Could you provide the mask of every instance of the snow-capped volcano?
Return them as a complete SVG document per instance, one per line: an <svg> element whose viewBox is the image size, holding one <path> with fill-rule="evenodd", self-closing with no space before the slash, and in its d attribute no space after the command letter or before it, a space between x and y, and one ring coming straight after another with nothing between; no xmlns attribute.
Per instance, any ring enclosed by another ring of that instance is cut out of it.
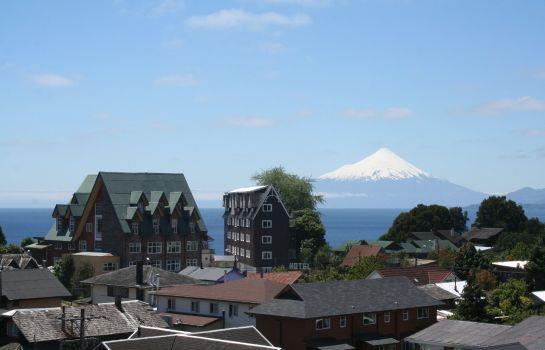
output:
<svg viewBox="0 0 545 350"><path fill-rule="evenodd" d="M431 178L431 175L413 165L400 157L387 148L380 148L378 151L358 162L351 164L344 165L334 171L326 173L319 177L320 180L359 180L372 181L389 179L390 180L397 180L413 178L421 178L419 179Z"/></svg>
<svg viewBox="0 0 545 350"><path fill-rule="evenodd" d="M323 195L326 200L325 207L350 208L411 208L421 203L426 204L439 204L449 206L465 206L480 202L486 195L441 179L434 177L398 156L387 148L382 148L371 155L356 163L344 165L333 171L326 173L319 177L315 183L316 192Z"/></svg>

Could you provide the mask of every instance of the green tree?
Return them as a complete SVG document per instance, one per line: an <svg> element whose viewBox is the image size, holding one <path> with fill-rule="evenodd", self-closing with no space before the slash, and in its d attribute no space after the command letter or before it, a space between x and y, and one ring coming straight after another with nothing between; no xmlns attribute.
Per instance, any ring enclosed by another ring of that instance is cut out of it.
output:
<svg viewBox="0 0 545 350"><path fill-rule="evenodd" d="M1 246L0 247L0 254L19 254L23 252L21 248L18 246L14 244L9 244Z"/></svg>
<svg viewBox="0 0 545 350"><path fill-rule="evenodd" d="M545 248L535 247L529 260L525 267L527 279L526 279L529 289L533 291L538 290L545 290Z"/></svg>
<svg viewBox="0 0 545 350"><path fill-rule="evenodd" d="M538 218L530 218L526 223L526 231L528 234L537 236L540 235L545 235L545 224L541 222Z"/></svg>
<svg viewBox="0 0 545 350"><path fill-rule="evenodd" d="M61 283L68 289L72 289L72 280L74 272L74 264L73 259L71 255L64 255L57 263L54 267L54 273Z"/></svg>
<svg viewBox="0 0 545 350"><path fill-rule="evenodd" d="M374 271L385 266L385 258L381 255L372 256L360 257L357 263L352 267L348 271L345 279L351 280L360 279L365 279Z"/></svg>
<svg viewBox="0 0 545 350"><path fill-rule="evenodd" d="M458 277L466 279L473 274L476 270L485 269L489 268L489 262L483 254L475 249L475 246L470 242L464 244L456 254L453 267L455 273Z"/></svg>
<svg viewBox="0 0 545 350"><path fill-rule="evenodd" d="M490 197L482 201L477 212L475 223L476 226L481 227L500 227L510 232L522 232L526 226L527 218L522 207L512 200L508 200L505 196L490 196Z"/></svg>
<svg viewBox="0 0 545 350"><path fill-rule="evenodd" d="M506 257L510 260L528 260L531 258L532 254L532 247L523 241L520 241L515 244L515 246L508 251L508 256Z"/></svg>
<svg viewBox="0 0 545 350"><path fill-rule="evenodd" d="M479 322L488 322L491 318L488 313L486 308L487 306L487 302L485 298L485 294L481 286L476 282L474 278L470 278L464 289L458 306L454 314L453 318L460 320Z"/></svg>
<svg viewBox="0 0 545 350"><path fill-rule="evenodd" d="M22 239L20 244L21 248L24 248L29 245L33 243L34 243L34 239L31 237L26 237Z"/></svg>
<svg viewBox="0 0 545 350"><path fill-rule="evenodd" d="M322 196L314 194L312 180L309 178L287 173L283 167L279 166L255 174L252 178L258 185L273 185L279 193L286 208L290 214L296 211L307 209L315 210L318 203L325 202Z"/></svg>
<svg viewBox="0 0 545 350"><path fill-rule="evenodd" d="M71 284L72 290L74 295L81 297L85 297L90 295L89 287L81 284L80 282L86 279L93 277L94 273L94 270L92 265L88 263L85 263L80 266L76 268L71 279Z"/></svg>
<svg viewBox="0 0 545 350"><path fill-rule="evenodd" d="M325 238L325 228L322 223L319 213L310 209L302 209L294 212L290 221L290 229L295 238L297 246L302 253L303 246L302 245L303 241L306 241L305 249L310 248L310 253L313 257L317 253L318 249L326 243Z"/></svg>
<svg viewBox="0 0 545 350"><path fill-rule="evenodd" d="M512 324L518 323L530 316L533 312L533 303L531 299L527 297L527 286L525 282L521 280L511 279L506 282L499 284L497 288L491 292L488 303L487 313L495 317L504 317L505 323Z"/></svg>
<svg viewBox="0 0 545 350"><path fill-rule="evenodd" d="M453 268L455 262L456 256L456 251L455 251L451 249L442 249L441 251L440 249L437 259L439 267L440 266L449 270Z"/></svg>
<svg viewBox="0 0 545 350"><path fill-rule="evenodd" d="M461 208L449 208L438 205L426 205L420 204L407 212L400 213L396 218L386 234L380 238L384 240L392 240L398 242L405 242L412 232L417 232L430 231L440 229L453 229L457 231L466 229L467 216L467 212L463 212Z"/></svg>
<svg viewBox="0 0 545 350"><path fill-rule="evenodd" d="M2 228L0 225L0 245L2 245L2 246L7 244L7 242Z"/></svg>

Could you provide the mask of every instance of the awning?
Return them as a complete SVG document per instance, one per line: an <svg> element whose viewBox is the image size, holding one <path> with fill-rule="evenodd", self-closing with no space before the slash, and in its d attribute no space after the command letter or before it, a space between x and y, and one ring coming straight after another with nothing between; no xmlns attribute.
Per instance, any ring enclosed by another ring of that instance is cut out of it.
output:
<svg viewBox="0 0 545 350"><path fill-rule="evenodd" d="M334 338L319 338L317 339L313 339L306 342L308 347L319 350L353 350L356 348L351 345L345 340L338 340Z"/></svg>
<svg viewBox="0 0 545 350"><path fill-rule="evenodd" d="M37 249L39 250L46 249L52 245L48 244L43 244L33 243L24 247L26 249Z"/></svg>
<svg viewBox="0 0 545 350"><path fill-rule="evenodd" d="M399 341L391 337L382 337L374 335L361 335L360 334L359 339L365 343L372 346L379 346L386 345L397 344L400 342Z"/></svg>

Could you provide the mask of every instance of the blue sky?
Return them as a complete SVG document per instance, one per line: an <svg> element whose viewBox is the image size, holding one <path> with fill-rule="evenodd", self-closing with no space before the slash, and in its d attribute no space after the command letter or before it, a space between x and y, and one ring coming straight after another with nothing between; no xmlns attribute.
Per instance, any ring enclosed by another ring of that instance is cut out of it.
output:
<svg viewBox="0 0 545 350"><path fill-rule="evenodd" d="M0 179L0 206L47 206L66 199L88 173L104 171L137 171L184 172L198 199L213 199L226 189L250 184L250 176L258 170L281 164L291 172L316 177L343 164L357 161L384 145L430 174L481 191L499 194L526 186L545 188L545 1L431 1L387 0L381 1L283 0L187 1L170 0L144 1L106 0L102 1L3 1L0 5Z"/></svg>

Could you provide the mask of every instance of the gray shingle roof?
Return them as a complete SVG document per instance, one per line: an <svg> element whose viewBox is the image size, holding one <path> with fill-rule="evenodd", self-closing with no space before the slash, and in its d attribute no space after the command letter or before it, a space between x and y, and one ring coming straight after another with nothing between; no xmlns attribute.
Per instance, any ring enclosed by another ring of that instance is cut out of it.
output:
<svg viewBox="0 0 545 350"><path fill-rule="evenodd" d="M226 340L260 345L267 346L273 346L255 327L251 326L247 326L245 327L240 327L215 330L199 332L192 333L193 335L206 338Z"/></svg>
<svg viewBox="0 0 545 350"><path fill-rule="evenodd" d="M199 280L206 281L218 281L227 274L231 272L234 268L228 268L210 267L202 268L198 266L188 266L178 273L181 275L186 276Z"/></svg>
<svg viewBox="0 0 545 350"><path fill-rule="evenodd" d="M164 287L169 286L174 286L184 284L197 284L199 281L187 276L182 275L151 266L143 266L143 280L145 285L139 287L146 288L154 287L157 273L160 277L159 284ZM136 287L136 266L131 266L107 273L92 277L81 282L87 284L95 284L125 287Z"/></svg>
<svg viewBox="0 0 545 350"><path fill-rule="evenodd" d="M136 330L141 325L157 327L168 327L167 323L150 309L148 304L138 301L128 301L122 303L123 313L112 303L84 306L86 317L94 316L86 321L86 336L95 337L130 334ZM66 322L66 332L62 331L60 318L62 314L61 307L44 309L25 309L19 310L13 314L12 319L26 340L31 343L75 338L79 337L79 322ZM79 317L81 307L66 307L66 316Z"/></svg>
<svg viewBox="0 0 545 350"><path fill-rule="evenodd" d="M529 350L541 350L545 349L545 317L541 316L532 316L515 325L509 329L497 335L490 339L489 345L503 345L515 342L518 342Z"/></svg>
<svg viewBox="0 0 545 350"><path fill-rule="evenodd" d="M473 228L462 235L463 238L469 241L477 239L478 240L484 240L489 239L501 233L504 229L502 228L479 228L473 227Z"/></svg>
<svg viewBox="0 0 545 350"><path fill-rule="evenodd" d="M489 339L511 328L510 326L475 322L452 320L442 320L425 329L406 338L405 340L411 343L424 344L453 347L486 347L489 343Z"/></svg>
<svg viewBox="0 0 545 350"><path fill-rule="evenodd" d="M310 318L358 313L405 309L418 307L439 306L443 304L416 287L407 277L393 277L388 278L364 280L304 283L299 283L289 286L302 300L285 299L277 298L259 305L252 309L253 314L301 318Z"/></svg>
<svg viewBox="0 0 545 350"><path fill-rule="evenodd" d="M63 297L72 296L69 292L56 277L47 269L14 269L2 270L0 273L0 279L1 295L5 297L9 300L18 300L44 298Z"/></svg>
<svg viewBox="0 0 545 350"><path fill-rule="evenodd" d="M0 265L2 269L7 269L11 268L16 269L37 268L40 266L35 259L31 256L25 253L26 254L0 254Z"/></svg>
<svg viewBox="0 0 545 350"><path fill-rule="evenodd" d="M426 284L428 285L419 286L418 288L422 290L434 298L441 301L457 299L459 297L458 296L442 288L441 288L435 284Z"/></svg>

